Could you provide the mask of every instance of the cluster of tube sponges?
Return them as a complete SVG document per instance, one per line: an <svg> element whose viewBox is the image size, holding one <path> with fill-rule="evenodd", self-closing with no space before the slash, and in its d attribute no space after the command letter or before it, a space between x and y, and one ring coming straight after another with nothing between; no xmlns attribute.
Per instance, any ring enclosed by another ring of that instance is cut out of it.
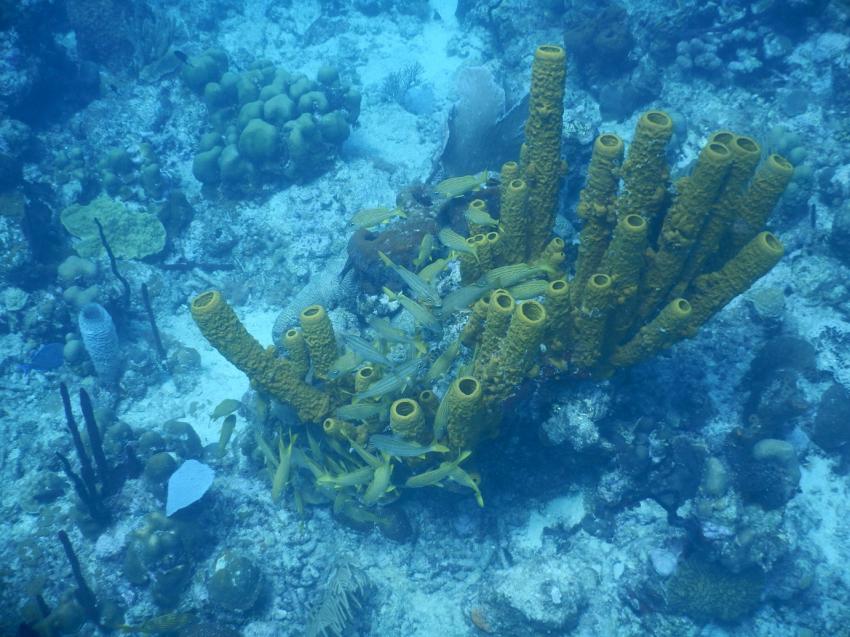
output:
<svg viewBox="0 0 850 637"><path fill-rule="evenodd" d="M681 339L693 335L702 324L771 269L784 253L780 241L764 229L768 217L791 179L794 167L782 157L773 153L761 162L762 150L754 139L727 131L712 133L689 175L676 181L674 195L669 190L669 168L664 155L673 130L671 117L662 111L650 111L640 117L628 154L621 138L608 132L596 138L585 186L581 193L577 212L583 222L574 277L568 281L562 270L551 278L538 314L542 312L545 325L531 348L545 344L547 362L583 375L608 375L614 368L633 365ZM507 162L501 169L499 232L486 243L499 246L500 259L508 263L525 261L559 269L563 258L563 241L551 238L559 182L566 165L560 160L560 146L565 58L559 47L543 46L535 53L529 117L519 162ZM498 379L488 377L488 369L507 370L513 365L534 370L534 364L516 364L515 351L505 343L495 350L503 355L493 361L492 333L499 332L510 342L505 315L509 304L503 290L477 302L469 324L484 326L476 357L476 372L497 401L506 395ZM468 280L475 280L474 259L467 256Z"/></svg>
<svg viewBox="0 0 850 637"><path fill-rule="evenodd" d="M767 218L792 176L793 168L784 158L772 154L762 163L760 147L753 139L724 130L712 134L689 175L678 180L671 196L665 150L672 133L672 120L664 111L649 111L640 118L628 153L621 138L607 132L596 139L587 178L577 209L583 224L574 276L569 281L563 268L564 242L552 234L560 181L566 167L560 156L565 70L564 51L557 46L541 46L535 54L526 137L519 161L505 163L500 172L498 227L475 226L474 221L493 213L481 197L470 200L468 249L455 251L464 283L479 282L500 268L500 286L474 300L459 339L473 354L439 399L433 390L434 377L399 384L386 402L390 429L399 438L420 445L445 444L458 458L484 439L497 436L503 402L544 365L575 375L599 377L636 363L686 337L778 263L784 250L778 239L763 229ZM355 423L328 414L381 378L381 367L367 364L339 379L329 377L340 352L325 308L313 305L301 311L300 325L284 333L285 359L261 347L245 330L218 292L205 292L192 301L192 314L208 341L260 387L297 410L304 421L322 424L326 435L362 443L386 426L380 421ZM304 381L310 368L317 379L330 380L320 389ZM529 282L529 272L544 278Z"/></svg>
<svg viewBox="0 0 850 637"><path fill-rule="evenodd" d="M639 119L633 142L624 158L624 143L613 134L602 134L595 142L587 184L580 196L579 213L583 220L576 273L570 284L570 320L555 328L560 338L554 353L563 352L573 367L596 374L607 374L612 368L630 366L681 339L693 335L702 324L771 269L784 254L780 241L764 229L767 218L793 175L793 166L779 155L770 155L760 164L761 150L753 139L723 130L712 134L698 156L690 175L678 179L673 196L667 190L668 172L664 151L672 133L672 119L662 111L649 111Z"/></svg>

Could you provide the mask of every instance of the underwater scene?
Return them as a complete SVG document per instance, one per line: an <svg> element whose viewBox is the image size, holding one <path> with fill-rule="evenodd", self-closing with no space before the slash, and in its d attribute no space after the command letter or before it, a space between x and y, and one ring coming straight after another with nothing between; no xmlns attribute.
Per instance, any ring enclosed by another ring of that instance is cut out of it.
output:
<svg viewBox="0 0 850 637"><path fill-rule="evenodd" d="M0 0L0 637L132 635L190 637L850 637L850 2L835 0L199 0Z"/></svg>

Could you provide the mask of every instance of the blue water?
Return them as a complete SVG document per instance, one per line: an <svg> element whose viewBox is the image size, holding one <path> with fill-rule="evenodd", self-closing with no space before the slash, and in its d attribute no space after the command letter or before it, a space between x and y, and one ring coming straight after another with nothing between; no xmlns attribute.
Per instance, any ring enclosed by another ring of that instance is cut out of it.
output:
<svg viewBox="0 0 850 637"><path fill-rule="evenodd" d="M791 0L751 3L423 0L307 0L303 2L32 0L0 7L0 350L2 409L0 635L353 636L842 636L850 623L850 551L844 515L850 505L850 305L848 301L850 10L845 2ZM96 303L112 318L119 340L80 335L80 312Z"/></svg>

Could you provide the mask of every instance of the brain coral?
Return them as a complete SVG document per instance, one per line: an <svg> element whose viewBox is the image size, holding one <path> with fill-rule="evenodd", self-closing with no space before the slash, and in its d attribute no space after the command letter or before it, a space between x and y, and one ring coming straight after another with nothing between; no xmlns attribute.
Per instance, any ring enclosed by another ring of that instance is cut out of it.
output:
<svg viewBox="0 0 850 637"><path fill-rule="evenodd" d="M667 599L668 607L672 612L685 614L699 624L714 622L734 623L750 613L758 606L764 584L762 574L755 568L739 573L728 572L717 565L698 557L693 556L681 564L667 585Z"/></svg>

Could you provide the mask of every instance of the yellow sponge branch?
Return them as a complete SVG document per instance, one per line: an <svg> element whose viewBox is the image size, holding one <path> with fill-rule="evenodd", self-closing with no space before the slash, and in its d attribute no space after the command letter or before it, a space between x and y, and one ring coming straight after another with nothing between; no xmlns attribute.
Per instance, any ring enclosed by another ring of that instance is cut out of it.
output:
<svg viewBox="0 0 850 637"><path fill-rule="evenodd" d="M354 387L355 393L365 392L371 384L380 378L380 374L377 368L371 365L365 365L354 372Z"/></svg>
<svg viewBox="0 0 850 637"><path fill-rule="evenodd" d="M570 294L570 285L565 279L556 279L548 283L545 295L545 306L548 318L546 334L547 346L558 354L562 354L569 346L572 340L572 324Z"/></svg>
<svg viewBox="0 0 850 637"><path fill-rule="evenodd" d="M606 133L596 138L594 145L585 186L580 193L577 213L582 222L578 255L571 291L573 305L579 305L588 277L598 270L617 220L616 211L616 198L619 181L619 171L624 155L624 143L617 135Z"/></svg>
<svg viewBox="0 0 850 637"><path fill-rule="evenodd" d="M265 349L250 335L219 291L211 290L200 294L193 299L190 306L193 318L206 339L231 363L246 374L252 381L279 400L292 406L303 421L319 423L330 409L330 396L304 383L295 364L288 360L276 357L274 353Z"/></svg>
<svg viewBox="0 0 850 637"><path fill-rule="evenodd" d="M617 342L627 332L634 321L639 300L638 293L641 277L645 264L648 239L648 224L641 215L631 214L621 219L616 226L611 243L603 258L600 270L611 276L615 306L613 310L612 338Z"/></svg>
<svg viewBox="0 0 850 637"><path fill-rule="evenodd" d="M717 198L732 160L732 152L724 145L714 141L703 148L692 173L678 181L676 199L664 218L658 240L658 249L643 279L641 303L639 313L641 317L647 318L653 315L682 274L691 251L698 238L713 203Z"/></svg>
<svg viewBox="0 0 850 637"><path fill-rule="evenodd" d="M529 223L526 212L528 193L527 183L522 179L513 179L502 186L500 220L502 238L501 243L501 250L503 257L507 263L517 263L524 260L527 249Z"/></svg>
<svg viewBox="0 0 850 637"><path fill-rule="evenodd" d="M291 328L284 333L283 340L283 346L287 354L288 358L293 364L295 370L297 370L299 377L303 379L306 375L309 369L309 356L305 339L301 330L297 328Z"/></svg>
<svg viewBox="0 0 850 637"><path fill-rule="evenodd" d="M447 413L447 427L449 446L457 451L473 449L482 436L484 420L483 396L482 387L477 378L469 376L465 376L456 379L450 386L445 397Z"/></svg>
<svg viewBox="0 0 850 637"><path fill-rule="evenodd" d="M690 321L692 329L697 328L737 296L747 290L756 281L770 271L783 255L784 251L782 244L773 234L765 231L760 233L747 244L717 272L703 275L696 279L688 295L693 311Z"/></svg>
<svg viewBox="0 0 850 637"><path fill-rule="evenodd" d="M597 365L602 359L609 319L614 308L614 290L612 284L612 279L608 274L598 273L590 277L580 307L574 308L573 313L573 342L572 363L578 367L588 369Z"/></svg>
<svg viewBox="0 0 850 637"><path fill-rule="evenodd" d="M303 309L299 316L299 318L315 373L320 378L325 378L338 355L338 349L333 328L325 308L319 305L312 305Z"/></svg>
<svg viewBox="0 0 850 637"><path fill-rule="evenodd" d="M617 217L621 218L629 214L638 214L644 216L652 226L666 199L669 171L665 156L665 149L672 135L673 127L672 119L664 111L649 111L641 116L637 124L634 138L629 148L626 160L621 170L623 182L622 191L617 202Z"/></svg>
<svg viewBox="0 0 850 637"><path fill-rule="evenodd" d="M693 280L719 251L722 239L729 229L740 205L742 197L760 159L761 150L757 142L751 138L726 131L717 131L709 137L708 144L719 143L729 148L732 154L732 161L720 194L713 205L706 223L690 255L678 282L672 291L672 295L681 296Z"/></svg>
<svg viewBox="0 0 850 637"><path fill-rule="evenodd" d="M561 145L566 69L566 54L560 46L542 45L536 50L533 63L530 93L529 114L525 129L525 156L521 162L525 169L524 174L529 186L528 208L529 212L528 243L527 258L532 259L538 256L550 238L554 222L560 182L564 167L561 158Z"/></svg>
<svg viewBox="0 0 850 637"><path fill-rule="evenodd" d="M468 347L474 347L482 333L487 315L489 310L489 295L486 295L473 304L472 310L462 331L460 337L462 343Z"/></svg>
<svg viewBox="0 0 850 637"><path fill-rule="evenodd" d="M646 359L688 335L691 326L690 319L692 312L691 305L687 300L680 298L672 301L650 322L642 327L634 337L626 344L616 349L609 362L616 367L624 367L633 365Z"/></svg>
<svg viewBox="0 0 850 637"><path fill-rule="evenodd" d="M473 373L478 376L484 374L487 367L494 356L498 354L505 337L516 306L515 301L507 290L500 289L492 292L487 307L487 312L482 336L475 355Z"/></svg>
<svg viewBox="0 0 850 637"><path fill-rule="evenodd" d="M731 242L731 248L733 252L739 249L763 229L769 215L775 206L793 176L794 168L788 160L776 154L771 154L760 166L748 189L742 198L738 210L738 217L732 229Z"/></svg>
<svg viewBox="0 0 850 637"><path fill-rule="evenodd" d="M424 444L430 442L430 433L426 425L424 412L418 402L409 398L395 400L390 407L390 425L393 432L402 438Z"/></svg>

